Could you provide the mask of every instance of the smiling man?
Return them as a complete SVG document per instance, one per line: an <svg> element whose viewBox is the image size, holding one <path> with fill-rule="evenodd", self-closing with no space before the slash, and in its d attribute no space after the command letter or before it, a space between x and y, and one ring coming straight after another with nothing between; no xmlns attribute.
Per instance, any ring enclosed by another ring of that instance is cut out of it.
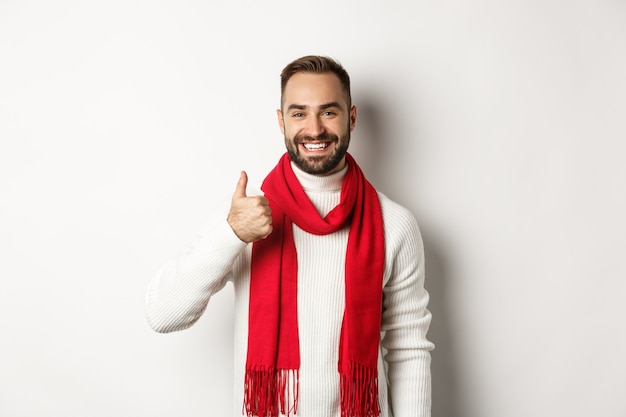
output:
<svg viewBox="0 0 626 417"><path fill-rule="evenodd" d="M327 57L305 56L287 65L281 75L281 108L276 112L287 150L262 184L264 195L247 195L247 174L242 172L232 197L229 212L216 215L189 250L181 258L168 262L151 281L146 298L146 314L151 327L160 333L187 329L201 317L211 296L230 281L235 287L235 393L234 416L368 417L429 417L431 404L430 351L434 346L426 338L431 316L427 309L428 294L424 288L424 259L422 242L414 215L373 188L347 150L357 118L357 108L352 105L348 72L337 62Z"/></svg>
<svg viewBox="0 0 626 417"><path fill-rule="evenodd" d="M287 150L292 161L305 172L316 175L327 175L337 172L345 166L345 156L350 140L350 132L354 129L356 122L356 107L351 105L350 95L346 91L337 75L332 72L323 73L311 72L298 72L291 74L292 70L290 67L288 72L283 72L283 82L281 107L286 110L277 110L279 125L284 136Z"/></svg>

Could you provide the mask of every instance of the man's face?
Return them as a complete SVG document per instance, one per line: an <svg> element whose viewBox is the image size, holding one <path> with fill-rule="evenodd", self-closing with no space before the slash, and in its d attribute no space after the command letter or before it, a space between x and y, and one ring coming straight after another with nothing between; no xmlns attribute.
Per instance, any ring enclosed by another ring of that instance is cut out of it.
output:
<svg viewBox="0 0 626 417"><path fill-rule="evenodd" d="M313 73L301 72L292 76L287 83L283 92L282 109L277 111L279 125L284 136L288 153L292 161L305 172L316 175L329 175L342 169L345 165L345 156L350 140L350 132L354 129L356 121L356 107L350 108L339 78L334 73Z"/></svg>

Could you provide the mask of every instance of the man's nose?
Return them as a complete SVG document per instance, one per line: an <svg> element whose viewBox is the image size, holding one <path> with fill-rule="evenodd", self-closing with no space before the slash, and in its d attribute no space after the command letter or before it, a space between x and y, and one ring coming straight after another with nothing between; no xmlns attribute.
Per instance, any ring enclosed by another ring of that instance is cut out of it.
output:
<svg viewBox="0 0 626 417"><path fill-rule="evenodd" d="M316 137L324 133L325 129L321 119L318 117L310 117L307 121L307 134L311 136Z"/></svg>

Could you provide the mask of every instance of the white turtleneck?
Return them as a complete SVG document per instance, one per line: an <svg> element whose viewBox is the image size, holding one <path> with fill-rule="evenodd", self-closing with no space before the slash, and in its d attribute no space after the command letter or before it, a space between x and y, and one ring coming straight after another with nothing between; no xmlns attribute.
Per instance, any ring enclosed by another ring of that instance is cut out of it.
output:
<svg viewBox="0 0 626 417"><path fill-rule="evenodd" d="M424 288L424 262L422 242L414 215L379 193L385 230L385 269L383 281L382 350L379 359L379 397L382 417L429 417L431 401L430 355L433 345L426 338L431 316L427 309L428 295ZM192 326L203 313L211 296L231 280L235 289L235 383L233 416L241 416L243 400L243 385L247 348L248 308L251 246L240 241L227 223L225 212L211 220L193 244L179 258L164 265L150 283L146 298L146 316L151 327L158 332L178 331ZM311 235L294 225L294 240L298 256L298 327L300 346L299 396L298 417L339 417L339 375L337 369L339 338L344 307L344 266L349 228L324 236ZM329 176L316 176L305 173L292 164L297 177L319 214L324 216L339 203L341 187L347 168Z"/></svg>

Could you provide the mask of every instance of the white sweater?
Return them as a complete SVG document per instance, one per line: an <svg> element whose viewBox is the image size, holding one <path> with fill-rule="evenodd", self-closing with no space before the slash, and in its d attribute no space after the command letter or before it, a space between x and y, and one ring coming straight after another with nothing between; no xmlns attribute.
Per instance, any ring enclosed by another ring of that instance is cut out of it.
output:
<svg viewBox="0 0 626 417"><path fill-rule="evenodd" d="M430 351L434 346L426 337L431 318L427 305L429 297L424 287L424 258L422 241L415 218L409 211L379 193L385 230L385 268L383 282L383 311L381 321L381 351L379 355L379 397L382 417L429 417L431 405ZM181 257L164 265L149 284L146 300L146 313L149 324L156 332L172 332L191 327L202 315L211 296L231 281L235 290L235 384L233 416L242 416L244 371L246 360L251 246L240 241L227 223L225 212L208 223L195 241ZM344 264L349 228L344 228L330 235L318 236L307 233L294 225L294 239L298 255L298 324L301 363L300 370L298 417L339 417L339 375L337 369L339 338L344 308ZM311 176L294 167L294 171L309 197L323 217L340 201L340 188L347 169L326 177Z"/></svg>

